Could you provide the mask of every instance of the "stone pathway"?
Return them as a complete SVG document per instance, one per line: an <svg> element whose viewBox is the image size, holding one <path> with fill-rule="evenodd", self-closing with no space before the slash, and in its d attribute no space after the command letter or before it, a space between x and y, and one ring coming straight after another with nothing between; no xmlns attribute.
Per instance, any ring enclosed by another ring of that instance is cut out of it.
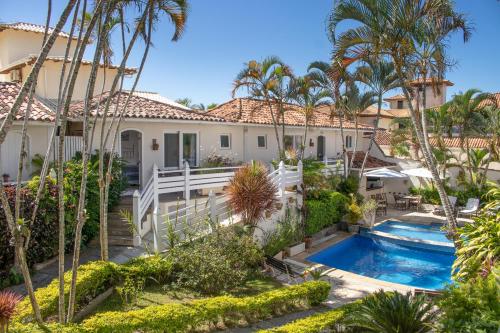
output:
<svg viewBox="0 0 500 333"><path fill-rule="evenodd" d="M244 333L255 332L259 330L265 329L269 329L277 327L282 326L298 319L304 318L322 312L330 310L328 307L318 307L304 311L292 313L278 317L273 318L268 320L258 322L248 327L240 328L235 328L226 330L220 332L240 333Z"/></svg>
<svg viewBox="0 0 500 333"><path fill-rule="evenodd" d="M58 277L58 261L56 260L38 271L33 271L31 277L35 289L46 286L54 279ZM110 261L118 263L124 263L132 258L137 257L145 253L144 248L140 247L110 246L109 249L109 253ZM91 243L88 247L82 249L80 259L80 264L83 264L92 261L100 260L100 249L98 244ZM26 295L24 283L19 285L9 287L8 289L20 294ZM65 270L67 271L71 269L73 254L65 254Z"/></svg>

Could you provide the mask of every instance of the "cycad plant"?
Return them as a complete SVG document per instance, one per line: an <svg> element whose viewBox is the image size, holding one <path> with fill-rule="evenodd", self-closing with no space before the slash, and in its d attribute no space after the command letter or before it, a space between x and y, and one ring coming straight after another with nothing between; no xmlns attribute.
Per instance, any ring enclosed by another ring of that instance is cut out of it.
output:
<svg viewBox="0 0 500 333"><path fill-rule="evenodd" d="M229 202L234 213L241 214L243 223L248 226L253 230L257 225L260 220L264 217L266 212L275 212L277 200L276 196L277 188L268 176L267 170L264 165L253 161L252 163L243 167L236 172L226 191L229 197Z"/></svg>
<svg viewBox="0 0 500 333"><path fill-rule="evenodd" d="M381 290L364 298L359 306L353 308L355 309L347 315L345 322L346 327L356 332L391 333L423 333L432 331L432 325L437 318L437 311L433 308L433 304L423 295L414 296L409 292L405 294L397 292L385 292Z"/></svg>

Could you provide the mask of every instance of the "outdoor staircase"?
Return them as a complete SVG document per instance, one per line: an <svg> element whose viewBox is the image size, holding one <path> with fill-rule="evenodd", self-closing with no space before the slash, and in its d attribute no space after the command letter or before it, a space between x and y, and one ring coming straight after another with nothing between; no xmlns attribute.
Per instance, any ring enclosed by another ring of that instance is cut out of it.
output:
<svg viewBox="0 0 500 333"><path fill-rule="evenodd" d="M123 196L121 200L118 205L113 208L108 214L108 239L109 245L116 246L133 246L133 234L127 221L127 220L122 217L120 213L121 210L126 210L132 213L133 208L132 205L132 196Z"/></svg>

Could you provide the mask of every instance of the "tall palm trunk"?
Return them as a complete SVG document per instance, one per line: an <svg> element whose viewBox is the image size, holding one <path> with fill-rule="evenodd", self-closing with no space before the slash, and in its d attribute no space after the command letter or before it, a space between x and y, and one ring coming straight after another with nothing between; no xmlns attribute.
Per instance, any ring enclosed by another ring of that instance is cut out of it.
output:
<svg viewBox="0 0 500 333"><path fill-rule="evenodd" d="M272 103L269 96L266 96L266 99L272 119L274 129L277 142L278 154L280 159L282 159L284 155L284 146L281 146L281 141L279 136L278 125L276 118L273 111L272 104Z"/></svg>
<svg viewBox="0 0 500 333"><path fill-rule="evenodd" d="M419 124L416 112L411 102L411 98L407 87L403 85L402 90L409 104L409 106L412 123L415 128L416 135L425 159L436 185L445 213L450 230L451 233L455 234L457 226L455 217L445 190L432 156L431 154L425 145L423 131ZM402 73L400 64L396 63L395 69L402 83L405 82L405 77Z"/></svg>
<svg viewBox="0 0 500 333"><path fill-rule="evenodd" d="M358 120L357 113L354 117L355 127L355 136L353 149L352 154L352 156L349 162L349 166L348 173L349 174L353 167L353 161L354 161L357 150L358 138L359 133L358 130Z"/></svg>
<svg viewBox="0 0 500 333"><path fill-rule="evenodd" d="M377 113L374 126L374 130L370 138L369 144L363 160L359 175L359 181L362 179L367 159L373 145L375 138L379 125L379 121L381 112L382 104L382 95L383 94L379 93L378 98L377 109Z"/></svg>
<svg viewBox="0 0 500 333"><path fill-rule="evenodd" d="M339 122L341 138L342 148L342 156L344 160L344 164L343 177L347 179L348 173L348 167L345 163L346 152L344 131L343 122L344 115L342 107L340 103L340 95L339 84L335 84L334 91L335 102L338 116L339 118Z"/></svg>

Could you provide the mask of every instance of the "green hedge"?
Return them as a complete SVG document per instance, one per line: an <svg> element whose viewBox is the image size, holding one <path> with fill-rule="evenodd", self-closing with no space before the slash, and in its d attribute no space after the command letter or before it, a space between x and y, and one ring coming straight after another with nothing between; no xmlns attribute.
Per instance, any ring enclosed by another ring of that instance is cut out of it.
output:
<svg viewBox="0 0 500 333"><path fill-rule="evenodd" d="M76 292L76 304L81 304L95 297L113 284L118 277L117 265L110 262L97 261L81 265L78 269ZM36 289L35 295L41 310L42 317L46 318L57 313L59 288L58 279L54 279L47 287ZM31 304L27 296L19 303L14 321L19 322L28 322L34 320ZM71 279L71 271L67 271L64 276L65 282L65 288L66 302L69 294Z"/></svg>
<svg viewBox="0 0 500 333"><path fill-rule="evenodd" d="M84 331L95 332L127 332L146 331L183 332L204 326L212 326L222 322L227 325L233 325L242 320L250 322L260 320L298 308L305 308L319 304L327 298L330 288L329 283L322 281L315 281L267 292L255 296L239 298L227 296L223 296L194 301L186 304L176 303L147 307L143 309L126 312L110 312L100 313L82 322L81 327Z"/></svg>
<svg viewBox="0 0 500 333"><path fill-rule="evenodd" d="M308 317L296 320L288 324L278 327L266 330L261 330L257 333L318 333L330 328L337 323L343 318L344 312L345 311L341 308L317 314Z"/></svg>
<svg viewBox="0 0 500 333"><path fill-rule="evenodd" d="M338 192L329 192L325 191L316 199L310 199L306 200L306 216L305 231L308 236L318 232L327 227L339 222L346 213L346 206L349 200L346 196Z"/></svg>

